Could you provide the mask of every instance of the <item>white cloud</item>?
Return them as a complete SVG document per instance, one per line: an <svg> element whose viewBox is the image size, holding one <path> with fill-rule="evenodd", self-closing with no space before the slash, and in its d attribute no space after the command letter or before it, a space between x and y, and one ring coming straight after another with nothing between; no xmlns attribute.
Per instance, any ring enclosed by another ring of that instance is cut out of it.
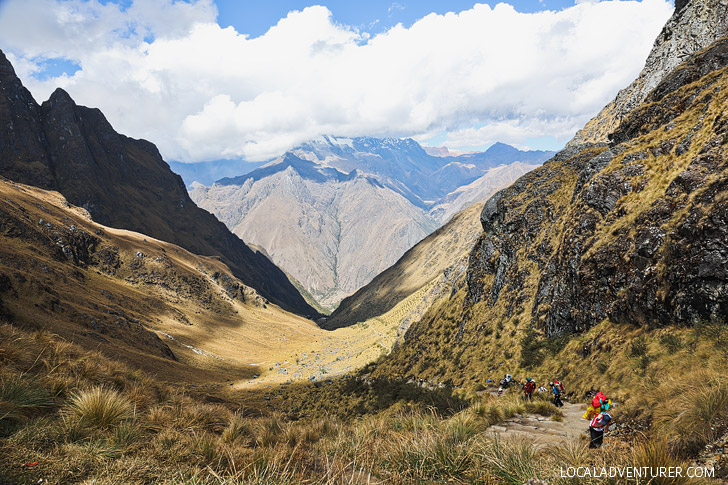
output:
<svg viewBox="0 0 728 485"><path fill-rule="evenodd" d="M659 30L673 9L664 0L585 2L559 12L519 13L507 4L479 5L458 14L429 15L408 28L399 25L373 37L334 22L328 9L318 6L292 12L264 35L253 39L215 23L216 9L210 0L189 3L169 0L137 1L125 11L93 1L9 0L0 11L0 45L11 52L24 82L38 99L45 99L56 85L62 85L79 103L99 107L119 131L156 142L166 158L190 161L242 156L255 161L275 156L291 146L319 134L416 136L419 140L431 133L449 132L446 141L449 146L480 146L496 140L521 144L528 138L553 136L564 142L638 73ZM82 69L73 75L40 81L35 78L33 63L38 58L63 57L77 62Z"/></svg>

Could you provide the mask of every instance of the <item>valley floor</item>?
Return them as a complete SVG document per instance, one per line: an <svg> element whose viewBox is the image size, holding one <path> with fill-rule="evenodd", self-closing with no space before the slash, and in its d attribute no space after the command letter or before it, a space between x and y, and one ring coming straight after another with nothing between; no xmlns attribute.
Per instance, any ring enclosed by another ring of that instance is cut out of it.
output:
<svg viewBox="0 0 728 485"><path fill-rule="evenodd" d="M181 326L175 320L154 330L170 347L180 360L203 372L207 369L217 369L228 375L226 381L232 390L241 389L253 389L271 385L301 381L323 380L354 373L390 350L396 338L396 330L378 318L333 331L322 330L311 321L278 311L265 308L251 310L246 308L246 323L237 327L215 326Z"/></svg>

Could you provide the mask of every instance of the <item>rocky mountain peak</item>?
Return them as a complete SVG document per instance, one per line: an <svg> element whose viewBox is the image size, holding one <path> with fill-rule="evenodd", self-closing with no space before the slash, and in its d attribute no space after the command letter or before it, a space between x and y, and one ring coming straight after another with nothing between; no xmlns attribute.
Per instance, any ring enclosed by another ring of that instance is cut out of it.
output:
<svg viewBox="0 0 728 485"><path fill-rule="evenodd" d="M52 107L61 106L66 106L75 107L76 105L75 101L71 97L68 92L58 86L53 92L49 98L44 104L48 103L47 104Z"/></svg>
<svg viewBox="0 0 728 485"><path fill-rule="evenodd" d="M675 11L658 36L642 70L638 78L626 88L620 91L615 99L611 102L594 118L569 142L568 147L586 143L606 142L609 134L614 131L622 120L643 101L654 88L679 65L693 55L728 34L728 0L677 0Z"/></svg>
<svg viewBox="0 0 728 485"><path fill-rule="evenodd" d="M154 145L148 141L131 139L116 132L100 110L77 105L66 91L58 88L40 107L17 77L6 56L0 52L0 174L14 181L59 191L70 203L87 208L96 222L142 233L180 246L195 254L219 256L241 281L259 291L262 295L285 309L306 315L316 315L315 310L307 304L282 271L261 254L252 250L212 215L196 206L191 200L180 177L172 172Z"/></svg>

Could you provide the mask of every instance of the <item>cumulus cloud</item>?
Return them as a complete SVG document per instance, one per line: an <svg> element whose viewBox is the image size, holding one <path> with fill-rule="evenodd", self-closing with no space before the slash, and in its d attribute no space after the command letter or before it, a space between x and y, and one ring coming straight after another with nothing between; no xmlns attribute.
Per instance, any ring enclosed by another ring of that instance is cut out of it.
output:
<svg viewBox="0 0 728 485"><path fill-rule="evenodd" d="M319 134L413 136L420 140L445 132L448 147L481 146L497 140L523 145L526 139L550 136L564 142L638 73L657 34L672 10L671 3L663 0L584 2L558 12L520 13L508 4L476 5L466 12L428 15L407 28L399 25L374 36L336 23L327 7L315 6L289 13L265 34L255 39L215 23L216 10L211 0L184 2L168 0L136 1L125 11L114 5L76 0L9 0L0 11L0 45L14 56L24 81L38 99L45 99L56 85L64 86L79 103L99 107L119 131L156 142L167 159L190 161L243 157L253 161L273 157L294 145ZM73 60L82 68L71 76L39 80L37 63L53 56Z"/></svg>

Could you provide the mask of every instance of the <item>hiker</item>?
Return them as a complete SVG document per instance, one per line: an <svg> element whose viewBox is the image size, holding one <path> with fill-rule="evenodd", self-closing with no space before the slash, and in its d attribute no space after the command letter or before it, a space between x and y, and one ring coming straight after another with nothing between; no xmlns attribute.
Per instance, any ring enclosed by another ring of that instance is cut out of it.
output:
<svg viewBox="0 0 728 485"><path fill-rule="evenodd" d="M532 401L532 395L536 388L536 384L534 380L532 378L528 377L527 376L525 385L523 387L524 395L524 399L527 401Z"/></svg>
<svg viewBox="0 0 728 485"><path fill-rule="evenodd" d="M612 416L607 412L610 406L608 403L603 403L600 408L600 413L598 414L591 420L589 429L590 431L590 441L589 448L598 448L602 446L603 442L604 433L608 431L609 426L612 420Z"/></svg>
<svg viewBox="0 0 728 485"><path fill-rule="evenodd" d="M595 416L600 412L602 404L606 403L611 407L611 402L600 390L592 400L587 410L583 416L583 419L591 420Z"/></svg>
<svg viewBox="0 0 728 485"><path fill-rule="evenodd" d="M501 387L506 388L509 386L512 380L512 376L510 374L506 374L504 378L501 382Z"/></svg>
<svg viewBox="0 0 728 485"><path fill-rule="evenodd" d="M563 406L563 402L561 400L561 390L563 387L557 384L558 381L554 382L550 382L549 385L551 387L554 394L553 404L558 407L562 407Z"/></svg>

